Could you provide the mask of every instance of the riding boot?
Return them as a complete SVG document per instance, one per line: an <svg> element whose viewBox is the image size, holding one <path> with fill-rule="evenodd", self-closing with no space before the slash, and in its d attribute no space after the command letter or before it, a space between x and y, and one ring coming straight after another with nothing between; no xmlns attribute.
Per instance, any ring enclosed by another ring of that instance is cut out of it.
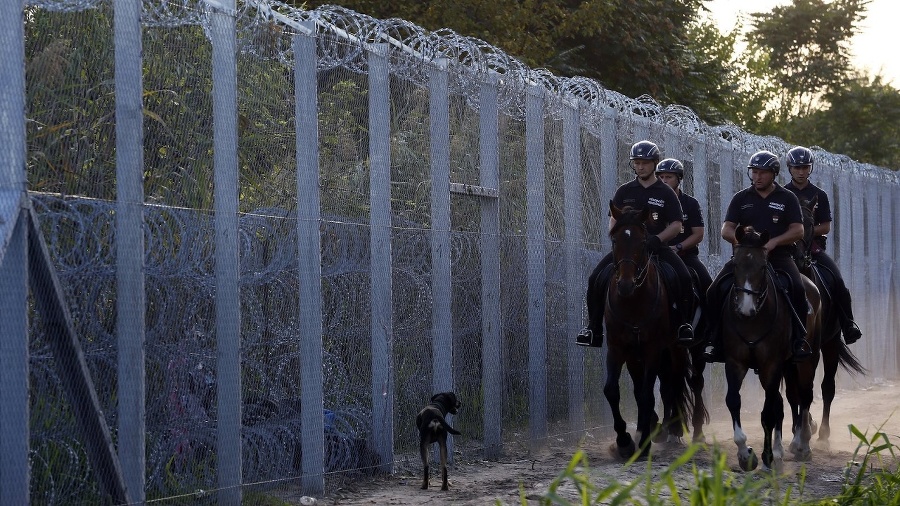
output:
<svg viewBox="0 0 900 506"><path fill-rule="evenodd" d="M708 344L704 352L704 358L708 364L717 362L724 363L725 359L724 350L722 345L721 330L720 325L718 321L713 321L711 318L707 320L708 336Z"/></svg>
<svg viewBox="0 0 900 506"><path fill-rule="evenodd" d="M695 335L693 327L691 323L691 318L688 316L682 315L682 322L677 331L677 341L680 346L690 346L695 344Z"/></svg>
<svg viewBox="0 0 900 506"><path fill-rule="evenodd" d="M604 336L602 330L594 331L589 324L581 330L576 336L576 344L580 346L601 347Z"/></svg>
<svg viewBox="0 0 900 506"><path fill-rule="evenodd" d="M842 327L842 331L845 343L849 345L854 343L860 339L862 335L862 333L855 321L851 319L847 319Z"/></svg>
<svg viewBox="0 0 900 506"><path fill-rule="evenodd" d="M601 347L603 342L604 337L602 324L603 316L602 309L600 313L596 318L590 318L591 321L576 336L576 344L580 346ZM597 292L594 296L596 306L600 308L605 308L606 302L606 294L608 286L608 281L603 281L598 288Z"/></svg>
<svg viewBox="0 0 900 506"><path fill-rule="evenodd" d="M798 318L794 318L792 333L792 357L794 362L799 362L808 359L812 354L812 350L806 339L806 330L804 325Z"/></svg>

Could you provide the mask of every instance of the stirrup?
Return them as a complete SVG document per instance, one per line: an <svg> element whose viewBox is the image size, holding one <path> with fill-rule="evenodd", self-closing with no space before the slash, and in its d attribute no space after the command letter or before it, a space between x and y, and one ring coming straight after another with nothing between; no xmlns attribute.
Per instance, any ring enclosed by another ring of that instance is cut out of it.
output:
<svg viewBox="0 0 900 506"><path fill-rule="evenodd" d="M598 347L602 346L603 335L602 332L595 333L588 327L586 327L580 331L576 337L576 344L580 346Z"/></svg>
<svg viewBox="0 0 900 506"><path fill-rule="evenodd" d="M678 328L677 333L677 340L680 345L688 346L695 343L695 336L693 328L689 323L684 323Z"/></svg>
<svg viewBox="0 0 900 506"><path fill-rule="evenodd" d="M862 335L861 331L857 325L853 320L849 320L848 324L842 331L844 338L845 343L849 345L854 343L860 339Z"/></svg>

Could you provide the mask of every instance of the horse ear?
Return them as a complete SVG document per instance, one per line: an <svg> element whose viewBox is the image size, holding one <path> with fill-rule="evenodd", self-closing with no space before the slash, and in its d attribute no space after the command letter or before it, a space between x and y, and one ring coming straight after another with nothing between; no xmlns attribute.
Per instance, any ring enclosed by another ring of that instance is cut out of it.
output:
<svg viewBox="0 0 900 506"><path fill-rule="evenodd" d="M735 231L735 236L736 240L740 243L745 235L745 231L743 226L738 226Z"/></svg>
<svg viewBox="0 0 900 506"><path fill-rule="evenodd" d="M609 204L611 216L617 221L621 218L622 212L622 210L617 207L611 199L609 203Z"/></svg>
<svg viewBox="0 0 900 506"><path fill-rule="evenodd" d="M809 205L810 203L810 208L813 209L816 207L818 200L818 194L815 194L811 200L810 198Z"/></svg>

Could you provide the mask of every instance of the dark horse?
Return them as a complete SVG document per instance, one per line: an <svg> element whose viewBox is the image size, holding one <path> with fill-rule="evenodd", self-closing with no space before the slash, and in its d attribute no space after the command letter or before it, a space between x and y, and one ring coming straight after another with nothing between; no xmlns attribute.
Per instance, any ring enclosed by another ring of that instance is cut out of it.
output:
<svg viewBox="0 0 900 506"><path fill-rule="evenodd" d="M749 446L740 421L741 398L740 389L747 373L751 368L757 372L765 397L761 418L764 435L762 458L764 467L781 471L783 465L782 426L784 415L783 399L780 390L782 380L786 380L786 390L796 393L801 420L809 421L808 410L812 400L812 381L801 382L798 378L806 378L806 366L801 370L789 362L791 355L791 328L790 301L776 283L774 270L770 266L764 246L769 241L769 233L756 231L751 227L736 229L737 246L733 249L734 283L730 291L729 302L723 306L722 328L724 349L726 358L725 369L727 385L726 404L731 414L739 464L743 470L754 470L758 464L758 459ZM819 303L816 291L808 292L814 311L808 312L807 324L815 337L815 320ZM801 427L799 446L805 438L807 448L811 430L807 424ZM816 289L809 282L806 287Z"/></svg>
<svg viewBox="0 0 900 506"><path fill-rule="evenodd" d="M814 209L818 202L815 196L812 200L801 199L804 224L804 237L798 244L798 253L797 258L798 267L803 274L813 281L820 293L822 302L820 334L823 375L821 386L823 405L822 421L818 431L820 441L827 441L830 436L830 412L836 389L835 379L838 367L842 367L851 374L864 374L866 370L840 337L841 330L836 299L832 294L834 290L834 273L814 261L812 251L814 244Z"/></svg>
<svg viewBox="0 0 900 506"><path fill-rule="evenodd" d="M604 392L611 409L617 436L614 450L621 458L631 458L636 451L634 441L626 429L626 423L620 411L620 392L619 379L624 365L626 365L634 386L634 396L638 409L637 430L640 434L639 445L641 458L650 453L650 437L658 428L659 417L655 411L655 382L659 377L664 408L663 428L678 437L695 400L688 386L691 374L690 357L686 349L676 345L674 332L670 318L669 300L659 269L647 246L648 233L646 224L650 218L650 208L639 211L627 207L620 209L610 202L611 215L617 221L610 232L614 269L613 280L609 283L605 315L608 348Z"/></svg>

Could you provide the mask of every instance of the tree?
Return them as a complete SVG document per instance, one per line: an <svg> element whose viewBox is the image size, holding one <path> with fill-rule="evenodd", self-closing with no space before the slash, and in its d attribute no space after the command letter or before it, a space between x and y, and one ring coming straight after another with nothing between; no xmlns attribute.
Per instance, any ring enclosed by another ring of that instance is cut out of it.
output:
<svg viewBox="0 0 900 506"><path fill-rule="evenodd" d="M544 67L563 77L582 76L597 79L604 87L631 97L648 94L661 103L686 105L708 121L721 121L724 117L720 109L736 89L730 79L728 60L721 58L724 47L733 46L733 40L716 34L713 25L698 23L702 0L503 0L460 0L453 2L433 0L384 2L369 0L344 0L342 6L382 19L394 17L402 18L431 30L448 28L462 35L481 39L505 51L533 68ZM302 3L303 8L311 9L329 2L320 0L309 0Z"/></svg>
<svg viewBox="0 0 900 506"><path fill-rule="evenodd" d="M808 145L818 145L829 151L846 154L854 159L898 170L900 166L900 91L884 82L879 74L872 78L865 75L856 75L843 87L827 93L824 97L829 107L795 119L789 124L789 131L796 142Z"/></svg>
<svg viewBox="0 0 900 506"><path fill-rule="evenodd" d="M864 11L870 0L794 0L791 5L774 7L770 13L753 13L751 22L752 28L748 35L748 42L769 55L768 66L772 76L782 89L781 95L772 108L778 121L782 122L792 115L807 115L817 107L824 95L840 88L846 83L852 70L849 43L865 16Z"/></svg>

